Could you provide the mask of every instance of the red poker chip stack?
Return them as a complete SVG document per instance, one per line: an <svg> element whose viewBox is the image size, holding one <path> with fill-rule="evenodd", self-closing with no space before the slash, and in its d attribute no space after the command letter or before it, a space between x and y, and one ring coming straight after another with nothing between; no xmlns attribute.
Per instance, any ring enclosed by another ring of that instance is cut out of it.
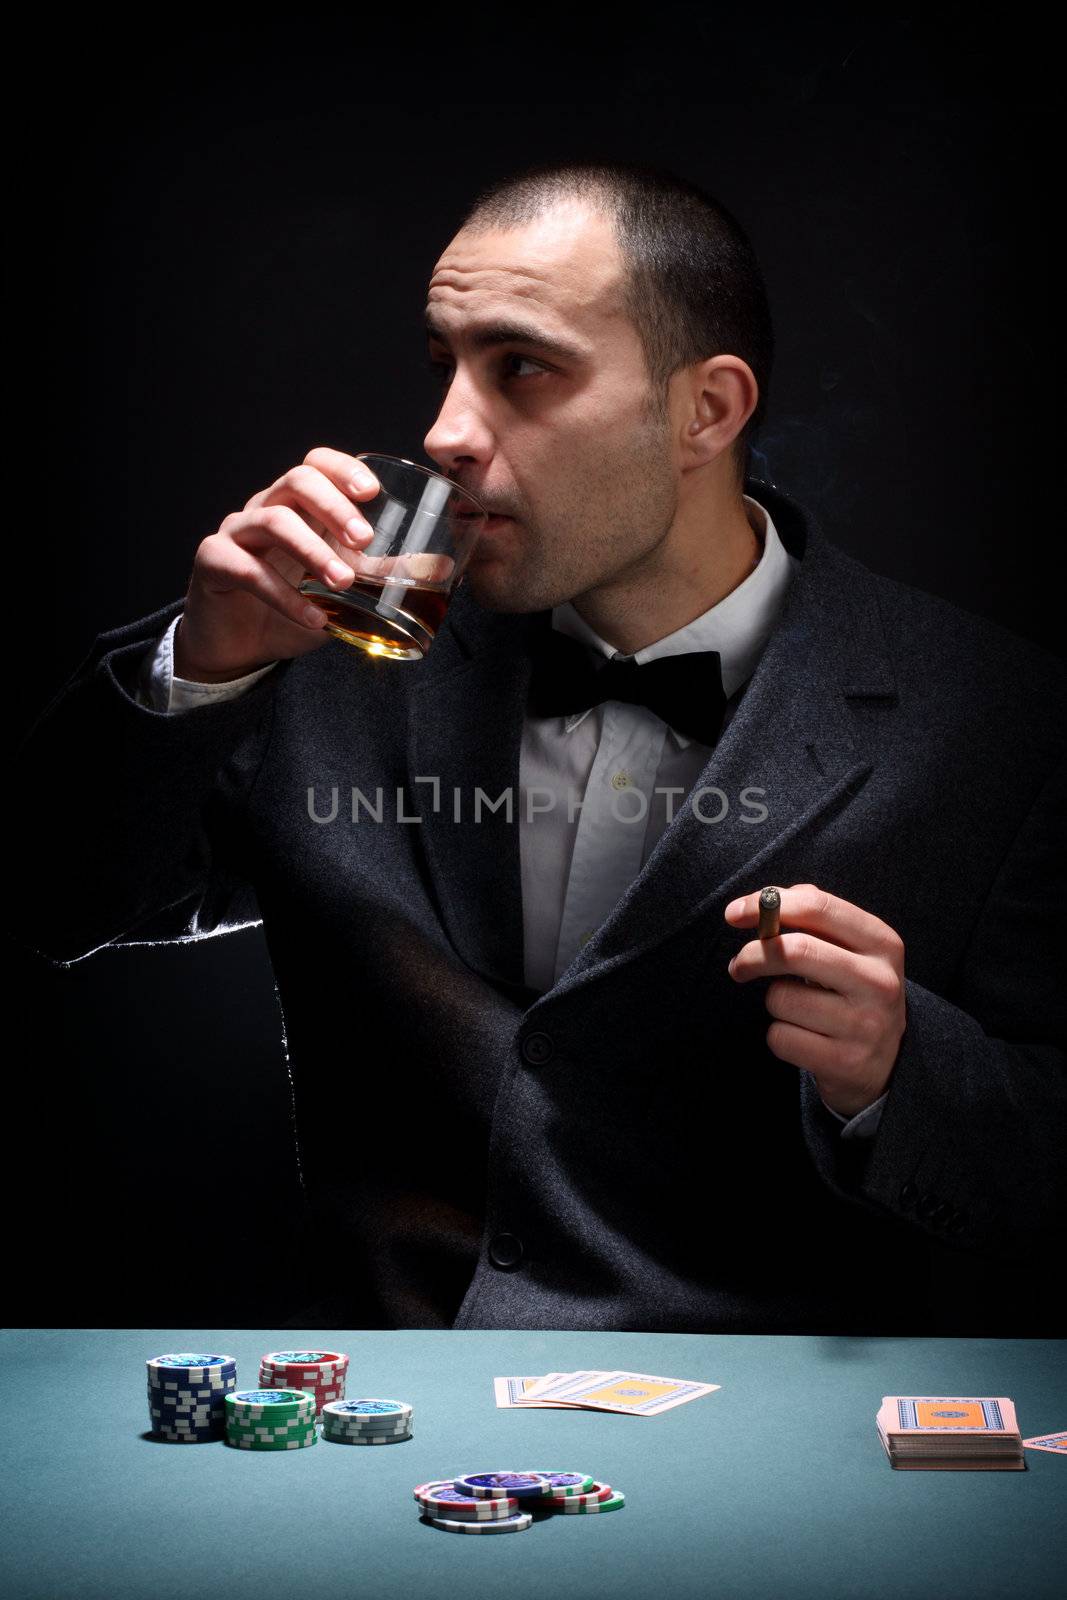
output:
<svg viewBox="0 0 1067 1600"><path fill-rule="evenodd" d="M269 1352L261 1357L259 1379L260 1388L297 1389L312 1394L316 1402L316 1417L320 1416L324 1406L329 1402L344 1399L349 1358L345 1353L301 1350Z"/></svg>

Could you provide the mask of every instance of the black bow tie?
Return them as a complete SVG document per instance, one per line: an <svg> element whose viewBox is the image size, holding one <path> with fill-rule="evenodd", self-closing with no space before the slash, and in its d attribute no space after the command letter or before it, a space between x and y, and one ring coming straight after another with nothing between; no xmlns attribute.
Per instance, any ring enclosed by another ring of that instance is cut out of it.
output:
<svg viewBox="0 0 1067 1600"><path fill-rule="evenodd" d="M680 734L712 747L719 737L726 700L722 684L719 651L703 651L663 656L640 665L632 659L613 659L599 666L592 662L588 646L551 627L534 645L529 707L532 716L568 715L611 700L644 705Z"/></svg>

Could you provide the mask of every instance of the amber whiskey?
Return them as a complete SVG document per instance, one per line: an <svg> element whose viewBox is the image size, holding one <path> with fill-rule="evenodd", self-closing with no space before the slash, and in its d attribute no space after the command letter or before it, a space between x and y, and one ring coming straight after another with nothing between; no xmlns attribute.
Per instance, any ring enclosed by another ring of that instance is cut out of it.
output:
<svg viewBox="0 0 1067 1600"><path fill-rule="evenodd" d="M448 607L450 595L445 586L427 585L409 579L386 582L362 576L341 591L333 590L310 576L300 583L300 593L317 605L329 618L324 631L370 654L394 660L420 659L427 653Z"/></svg>

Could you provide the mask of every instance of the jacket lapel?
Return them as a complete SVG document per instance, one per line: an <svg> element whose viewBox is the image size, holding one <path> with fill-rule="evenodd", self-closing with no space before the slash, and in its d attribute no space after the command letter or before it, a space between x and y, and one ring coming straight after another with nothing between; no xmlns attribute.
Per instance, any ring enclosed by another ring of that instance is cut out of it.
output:
<svg viewBox="0 0 1067 1600"><path fill-rule="evenodd" d="M808 513L789 497L761 482L745 488L768 506L784 545L801 561L771 637L729 723L695 785L639 874L551 991L558 995L625 965L712 907L777 878L773 864L796 838L832 811L846 806L874 771L875 755L857 738L852 707L858 699L893 704L896 691L871 573L826 539ZM550 612L517 615L489 614L459 592L412 697L409 731L410 774L441 779L437 808L432 784L411 785L445 926L462 959L491 981L523 989L523 928L519 842L519 760L533 633L550 625ZM483 809L480 822L472 820L476 786L492 800L510 794L513 818ZM767 807L764 821L752 821L756 806ZM460 795L461 821L454 817L454 791ZM737 937L720 919L722 937Z"/></svg>
<svg viewBox="0 0 1067 1600"><path fill-rule="evenodd" d="M895 704L896 691L872 578L865 568L827 540L807 513L789 498L761 483L745 487L767 505L787 549L802 558L776 626L729 722L694 787L637 877L554 986L556 996L622 967L688 923L718 908L712 935L733 946L737 935L720 916L728 901L768 883L784 882L775 865L794 842L832 813L847 806L874 772L876 757L856 733L853 705L859 700ZM765 821L750 821L756 803L768 808ZM692 804L695 797L704 817L722 821L701 821Z"/></svg>

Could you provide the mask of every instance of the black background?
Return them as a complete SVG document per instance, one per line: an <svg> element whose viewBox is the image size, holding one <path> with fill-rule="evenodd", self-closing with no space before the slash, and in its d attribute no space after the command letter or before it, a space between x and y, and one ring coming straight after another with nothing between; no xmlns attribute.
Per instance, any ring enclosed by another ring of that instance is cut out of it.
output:
<svg viewBox="0 0 1067 1600"><path fill-rule="evenodd" d="M721 198L749 231L767 279L778 342L759 472L810 506L832 538L878 571L938 593L1060 653L1052 563L1059 536L1045 457L1055 445L1046 330L1050 301L1053 70L1025 12L1012 11L1010 36L960 9L887 15L827 9L800 18L728 7L657 6L638 24L540 7L519 20L484 10L296 20L182 27L146 46L112 23L69 23L36 57L42 129L19 168L25 289L11 302L15 333L30 336L17 475L30 488L28 561L44 584L23 585L8 683L16 740L76 668L98 633L144 615L183 594L198 542L317 443L419 458L436 406L420 328L426 283L464 208L482 185L530 161L591 155L664 164ZM261 929L184 947L103 951L63 971L22 948L12 929L7 1165L18 1321L43 1325L279 1325L311 1296L295 1255L291 1294L278 1274L299 1202L280 1019ZM1003 1332L1041 1332L1045 1314L1013 1280ZM217 1093L218 1114L193 1133L172 1113L182 1094ZM339 1118L356 1101L361 1061L338 1059ZM16 772L19 803L31 803L32 774ZM946 1283L970 1264L947 1259Z"/></svg>

